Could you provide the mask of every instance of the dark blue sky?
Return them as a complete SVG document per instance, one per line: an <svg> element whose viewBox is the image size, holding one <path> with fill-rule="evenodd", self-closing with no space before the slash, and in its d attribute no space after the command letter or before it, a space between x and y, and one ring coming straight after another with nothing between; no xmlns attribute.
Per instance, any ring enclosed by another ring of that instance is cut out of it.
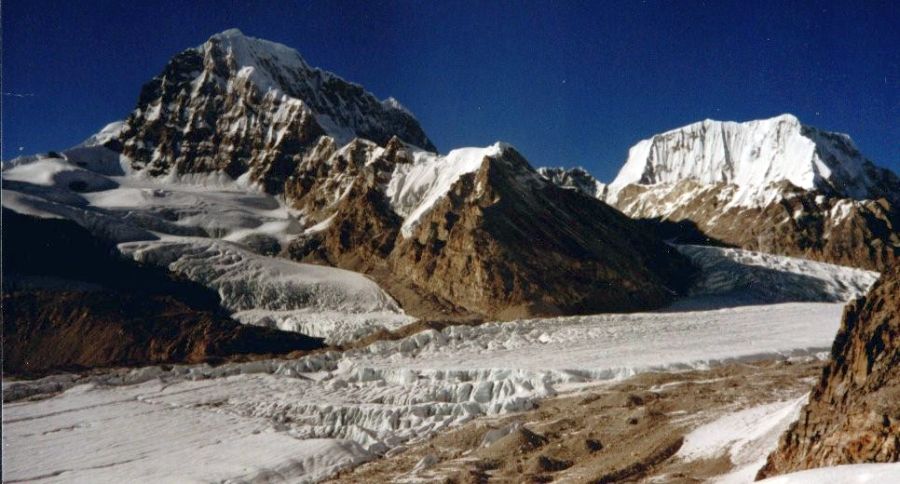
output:
<svg viewBox="0 0 900 484"><path fill-rule="evenodd" d="M142 1L69 1L3 0L2 5L3 156L65 148L84 139L110 121L123 118L134 106L141 84L159 72L172 55L230 27L294 47L310 62L361 84L381 98L392 94L414 112L441 151L468 145L485 145L499 139L515 144L535 165L583 165L606 181L613 177L634 142L662 131L705 118L745 120L792 112L807 124L851 134L863 152L877 163L900 172L900 2L891 0L858 2L725 1L453 2L448 1L382 2Z"/></svg>

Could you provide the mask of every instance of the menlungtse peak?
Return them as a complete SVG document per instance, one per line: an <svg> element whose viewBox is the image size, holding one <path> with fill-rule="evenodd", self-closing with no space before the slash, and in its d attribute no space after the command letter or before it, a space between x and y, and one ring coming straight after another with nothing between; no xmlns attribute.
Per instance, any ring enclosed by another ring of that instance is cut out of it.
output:
<svg viewBox="0 0 900 484"><path fill-rule="evenodd" d="M133 167L156 175L222 171L235 179L246 173L270 191L280 191L291 166L322 136L329 136L342 145L358 137L384 145L394 136L409 144L428 150L436 150L414 117L396 101L383 102L359 86L321 69L311 67L295 50L280 44L246 36L235 29L215 35L198 47L185 50L172 58L160 74L143 86L136 108L128 117L118 139L121 151L131 159Z"/></svg>
<svg viewBox="0 0 900 484"><path fill-rule="evenodd" d="M900 180L890 171L876 166L862 155L849 136L820 130L803 124L793 115L785 114L773 118L740 123L725 121L706 120L662 133L640 142L630 149L627 161L610 186L615 192L630 184L671 184L690 179L704 185L724 183L738 186L734 201L742 205L755 205L772 198L767 195L773 185L786 181L801 189L860 200L886 198L893 203L900 201Z"/></svg>

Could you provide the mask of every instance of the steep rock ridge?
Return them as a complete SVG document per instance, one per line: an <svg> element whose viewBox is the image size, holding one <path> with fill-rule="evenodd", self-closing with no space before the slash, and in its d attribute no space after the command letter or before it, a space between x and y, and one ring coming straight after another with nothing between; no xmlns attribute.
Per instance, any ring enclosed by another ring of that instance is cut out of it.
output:
<svg viewBox="0 0 900 484"><path fill-rule="evenodd" d="M845 308L842 324L832 348L832 356L800 417L782 437L778 448L770 455L766 464L756 477L761 478L806 469L856 463L893 462L900 460L900 269L896 266L882 276L867 296L855 300Z"/></svg>
<svg viewBox="0 0 900 484"><path fill-rule="evenodd" d="M434 146L408 111L396 102L381 102L358 85L347 82L331 73L310 67L297 52L283 45L248 37L236 30L229 30L213 36L204 44L176 55L159 75L142 88L137 107L128 117L116 142L135 168L154 175L222 171L235 179L246 173L270 192L279 192L304 153L316 145L320 137L327 134L343 144L358 136L384 145L393 135L419 147L433 150Z"/></svg>
<svg viewBox="0 0 900 484"><path fill-rule="evenodd" d="M602 203L584 203L584 197L546 182L515 149L505 147L497 155L485 157L477 171L462 177L454 184L449 195L439 202L411 235L399 243L405 261L396 265L396 270L419 267L418 274L410 274L411 279L447 298L502 318L532 315L628 310L660 304L669 299L691 272L689 264L677 256L675 251L642 231L637 225ZM457 280L465 280L467 284L446 284Z"/></svg>
<svg viewBox="0 0 900 484"><path fill-rule="evenodd" d="M359 173L327 217L290 247L291 256L304 261L322 260L334 265L369 273L408 309L424 305L451 314L467 314L504 319L529 316L647 308L664 304L682 287L692 271L684 259L633 222L601 202L555 186L532 169L526 160L509 145L498 144L484 149L466 148L443 157L390 143L387 149L368 147L365 157L334 158L317 166L332 167L343 164L345 172ZM300 191L295 198L304 201L309 195Z"/></svg>
<svg viewBox="0 0 900 484"><path fill-rule="evenodd" d="M663 238L692 243L709 243L795 256L882 271L900 260L900 179L890 171L876 166L862 155L847 135L826 132L802 124L792 115L783 115L774 118L740 123L707 120L670 131L640 142L630 150L628 159L616 178L600 197L631 217L648 221ZM589 183L572 184L562 175L548 177L562 186L575 186L590 195Z"/></svg>

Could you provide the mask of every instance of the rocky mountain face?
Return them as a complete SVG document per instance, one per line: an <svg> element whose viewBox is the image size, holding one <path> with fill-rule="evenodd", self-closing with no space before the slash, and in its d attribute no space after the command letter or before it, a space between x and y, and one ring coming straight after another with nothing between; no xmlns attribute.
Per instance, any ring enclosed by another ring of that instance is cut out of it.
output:
<svg viewBox="0 0 900 484"><path fill-rule="evenodd" d="M856 299L845 308L842 324L834 343L831 358L800 417L782 437L778 448L770 455L764 468L759 471L758 479L805 469L846 464L900 461L900 267L895 266L882 276L867 296Z"/></svg>
<svg viewBox="0 0 900 484"><path fill-rule="evenodd" d="M126 120L117 139L107 145L129 156L134 168L147 171L154 175L223 172L235 179L246 174L272 192L280 192L286 179L305 152L314 147L322 136L327 135L343 144L359 136L384 145L393 135L413 145L433 150L434 146L411 115L394 100L380 101L361 87L322 70L310 67L296 51L282 45L245 36L237 30L230 30L213 36L202 45L176 55L159 75L142 87L136 108Z"/></svg>
<svg viewBox="0 0 900 484"><path fill-rule="evenodd" d="M398 300L409 314L428 317L500 318L657 307L677 293L692 270L686 260L659 241L651 231L619 214L596 198L590 199L547 182L513 148L500 144L485 148L464 148L439 156L415 119L394 99L381 102L358 86L307 65L297 52L281 45L247 37L234 30L215 35L200 47L177 54L160 75L143 87L137 107L121 126L113 126L97 136L97 142L126 156L131 169L154 176L188 179L196 175L220 174L282 197L297 215L304 230L281 253L299 261L331 265L368 274Z"/></svg>
<svg viewBox="0 0 900 484"><path fill-rule="evenodd" d="M794 116L784 115L770 119L743 123L704 121L658 135L640 142L630 150L628 160L601 198L633 218L646 220L659 231L659 236L693 242L715 243L883 271L900 260L900 179L889 170L877 167L864 157L846 135L825 132L802 124ZM589 180L576 186L592 186Z"/></svg>

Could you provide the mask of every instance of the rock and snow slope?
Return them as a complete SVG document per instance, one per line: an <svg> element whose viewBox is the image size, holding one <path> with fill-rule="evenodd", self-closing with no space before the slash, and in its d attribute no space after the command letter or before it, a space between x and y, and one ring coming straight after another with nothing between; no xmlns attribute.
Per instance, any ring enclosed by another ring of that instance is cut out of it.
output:
<svg viewBox="0 0 900 484"><path fill-rule="evenodd" d="M758 475L764 477L822 466L863 463L888 463L900 461L900 268L895 267L883 275L867 295L848 304L831 353L831 359L801 413L801 417L785 434Z"/></svg>
<svg viewBox="0 0 900 484"><path fill-rule="evenodd" d="M247 173L271 191L279 191L296 157L314 145L319 136L327 135L344 144L359 136L384 145L393 135L421 148L434 150L434 146L408 111L396 107L396 103L383 103L360 86L346 81L329 72L310 67L295 50L280 44L246 36L235 28L215 35L199 47L183 51L172 59L161 74L143 86L137 107L126 120L119 137L108 145L130 157L134 166L156 174L222 171L234 177Z"/></svg>
<svg viewBox="0 0 900 484"><path fill-rule="evenodd" d="M573 189L599 199L605 199L607 185L599 181L583 168L579 167L568 169L557 167L542 167L537 169L540 174L555 184L562 187Z"/></svg>
<svg viewBox="0 0 900 484"><path fill-rule="evenodd" d="M214 177L160 180L132 175L108 176L83 168L64 158L39 158L30 162L16 164L3 171L3 206L17 212L38 217L72 219L100 238L118 242L120 252L142 263L161 266L216 291L222 299L222 305L243 322L303 331L337 343L383 327L392 328L412 321L378 285L363 275L339 269L299 263L273 256L303 231L297 219L277 198L230 181ZM83 159L96 160L98 156L93 154Z"/></svg>

